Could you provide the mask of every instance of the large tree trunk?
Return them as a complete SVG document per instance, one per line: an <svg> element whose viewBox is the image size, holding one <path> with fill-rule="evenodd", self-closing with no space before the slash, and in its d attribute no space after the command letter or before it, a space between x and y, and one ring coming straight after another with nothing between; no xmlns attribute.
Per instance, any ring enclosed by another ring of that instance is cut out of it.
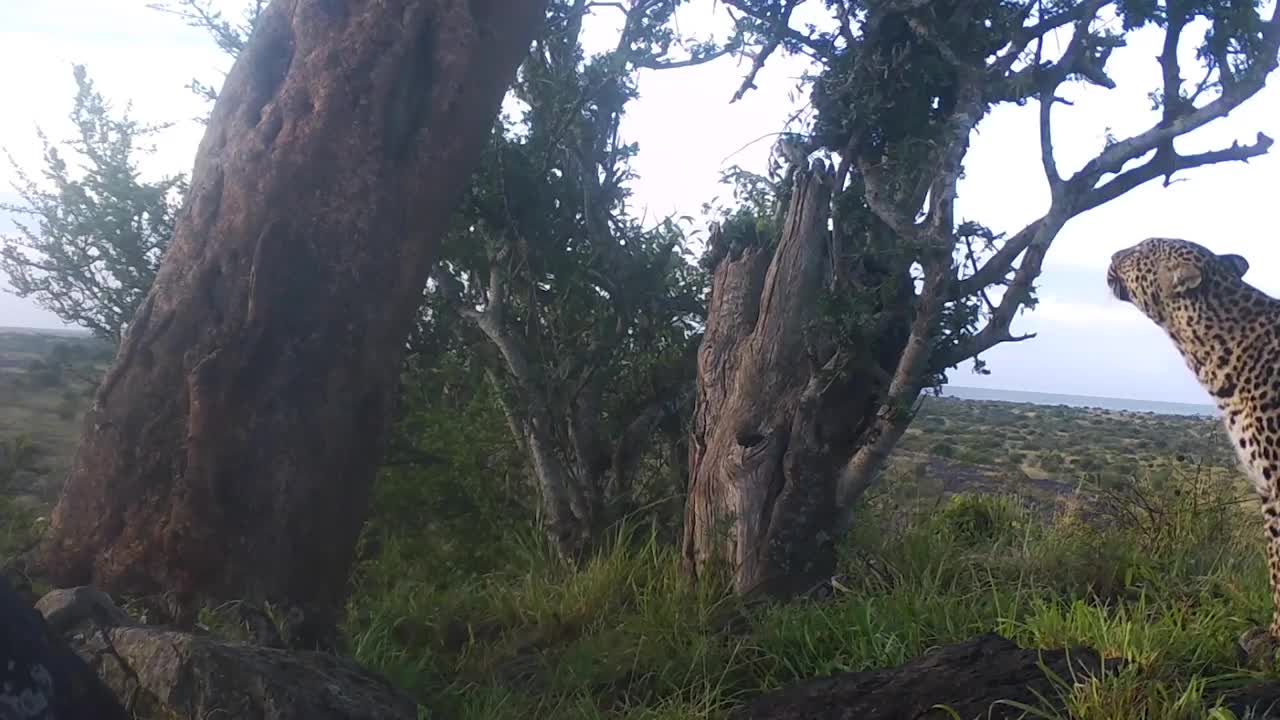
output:
<svg viewBox="0 0 1280 720"><path fill-rule="evenodd" d="M805 591L834 571L836 542L847 528L851 510L906 422L893 403L913 394L890 375L903 352L912 323L911 285L906 269L873 261L882 238L872 230L851 238L855 245L832 261L830 188L837 183L820 163L811 170L798 170L776 247L766 239L727 239L718 228L711 239L713 257L734 245L715 265L706 330L699 352L696 405L689 445L689 485L685 515L684 558L697 575L728 573L737 592L783 599ZM887 292L888 298L863 310L872 342L833 336L833 328L824 326L822 293L833 285L865 297Z"/></svg>
<svg viewBox="0 0 1280 720"><path fill-rule="evenodd" d="M275 0L265 12L220 93L194 165L191 193L162 267L84 421L82 442L52 520L40 568L59 586L92 582L110 591L145 593L169 590L192 599L248 598L330 609L341 606L389 415L402 353L441 234L493 123L500 101L541 20L545 3L538 0Z"/></svg>
<svg viewBox="0 0 1280 720"><path fill-rule="evenodd" d="M806 324L812 319L828 269L830 180L821 172L798 171L787 220L775 250L756 242L723 258L715 269L705 335L699 352L696 406L690 449L690 481L685 522L685 556L697 572L730 571L738 591L786 595L834 564L830 530L835 495L835 472L824 464L832 455L821 446L830 441L819 424L819 409L814 406L814 374Z"/></svg>

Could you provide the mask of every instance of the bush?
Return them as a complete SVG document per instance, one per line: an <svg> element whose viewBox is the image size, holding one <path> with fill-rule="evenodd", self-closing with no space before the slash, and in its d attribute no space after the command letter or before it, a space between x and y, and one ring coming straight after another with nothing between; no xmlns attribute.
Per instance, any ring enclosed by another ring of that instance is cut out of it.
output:
<svg viewBox="0 0 1280 720"><path fill-rule="evenodd" d="M1003 540L1007 541L1017 539L1026 526L1027 512L1017 499L1006 496L990 496L964 494L954 496L938 515L937 522L940 529L961 544L989 543Z"/></svg>
<svg viewBox="0 0 1280 720"><path fill-rule="evenodd" d="M34 469L36 460L41 452L27 435L19 435L5 440L0 440L0 491L7 490L9 485L16 477L19 472Z"/></svg>
<svg viewBox="0 0 1280 720"><path fill-rule="evenodd" d="M31 361L28 365L26 374L29 383L35 388L51 388L63 386L65 380L62 366L39 359Z"/></svg>
<svg viewBox="0 0 1280 720"><path fill-rule="evenodd" d="M12 499L0 496L0 566L4 566L10 560L35 545L44 526L44 519L37 516L35 512Z"/></svg>

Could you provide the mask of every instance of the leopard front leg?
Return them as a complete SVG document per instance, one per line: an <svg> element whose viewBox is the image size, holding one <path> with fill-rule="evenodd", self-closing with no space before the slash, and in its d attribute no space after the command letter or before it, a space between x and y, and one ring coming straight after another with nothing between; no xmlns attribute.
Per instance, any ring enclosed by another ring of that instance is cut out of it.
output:
<svg viewBox="0 0 1280 720"><path fill-rule="evenodd" d="M1269 629L1269 633L1273 641L1280 643L1280 502L1273 501L1264 506L1266 533L1266 554L1269 576L1272 604L1272 619Z"/></svg>
<svg viewBox="0 0 1280 720"><path fill-rule="evenodd" d="M1242 662L1248 666L1263 669L1274 668L1277 652L1280 648L1280 498L1274 495L1263 501L1263 509L1267 561L1272 607L1271 623L1268 628L1253 627L1243 633L1239 641Z"/></svg>

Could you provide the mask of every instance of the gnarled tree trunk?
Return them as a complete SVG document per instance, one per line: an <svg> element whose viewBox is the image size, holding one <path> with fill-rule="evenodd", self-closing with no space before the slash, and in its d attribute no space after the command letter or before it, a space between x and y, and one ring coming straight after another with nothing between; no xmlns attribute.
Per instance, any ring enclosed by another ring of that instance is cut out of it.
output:
<svg viewBox="0 0 1280 720"><path fill-rule="evenodd" d="M836 426L821 427L826 410L821 407L807 324L813 317L829 265L830 178L819 170L798 172L785 227L775 249L756 243L721 259L714 272L706 330L699 353L696 406L690 449L690 481L685 521L684 555L696 571L729 570L739 591L790 594L834 563L831 529L835 500L835 468L829 467L831 442L848 443L847 430L830 437Z"/></svg>
<svg viewBox="0 0 1280 720"><path fill-rule="evenodd" d="M174 591L189 599L251 598L332 610L341 606L387 423L402 353L442 231L491 127L501 99L540 22L545 3L538 0L276 0L265 10L219 95L196 159L190 195L154 286L135 318L84 422L82 443L52 519L39 567L58 585L94 583L110 591L143 593Z"/></svg>

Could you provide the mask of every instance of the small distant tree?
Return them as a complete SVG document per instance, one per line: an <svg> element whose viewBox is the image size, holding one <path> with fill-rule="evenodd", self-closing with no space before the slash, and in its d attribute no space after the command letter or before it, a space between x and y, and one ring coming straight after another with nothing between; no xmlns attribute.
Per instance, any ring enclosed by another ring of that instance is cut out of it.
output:
<svg viewBox="0 0 1280 720"><path fill-rule="evenodd" d="M43 147L44 167L36 176L15 165L20 203L0 206L15 215L16 234L0 239L0 266L17 296L28 297L69 324L80 325L102 338L118 342L155 278L160 259L173 234L175 221L187 188L184 175L166 176L152 182L143 178L138 166L140 157L154 150L145 140L164 126L140 124L125 111L118 114L94 87L83 65L73 69L77 90L70 118L77 131L73 139L56 144L42 131L37 132Z"/></svg>
<svg viewBox="0 0 1280 720"><path fill-rule="evenodd" d="M55 143L41 130L36 131L44 150L44 168L34 174L14 164L21 203L0 205L0 209L17 215L18 234L0 239L0 266L17 296L31 299L63 320L118 344L155 278L161 257L173 235L176 218L189 189L184 173L146 181L138 169L138 159L155 151L148 139L171 124L144 124L130 117L128 106L120 113L96 90L83 64L73 68L77 89L70 118L77 131L73 139ZM246 2L239 20L229 20L215 3L204 0L177 0L150 4L150 8L177 16L190 26L206 31L217 47L233 61L243 49L268 3L264 0ZM218 88L195 77L187 87L212 105Z"/></svg>

